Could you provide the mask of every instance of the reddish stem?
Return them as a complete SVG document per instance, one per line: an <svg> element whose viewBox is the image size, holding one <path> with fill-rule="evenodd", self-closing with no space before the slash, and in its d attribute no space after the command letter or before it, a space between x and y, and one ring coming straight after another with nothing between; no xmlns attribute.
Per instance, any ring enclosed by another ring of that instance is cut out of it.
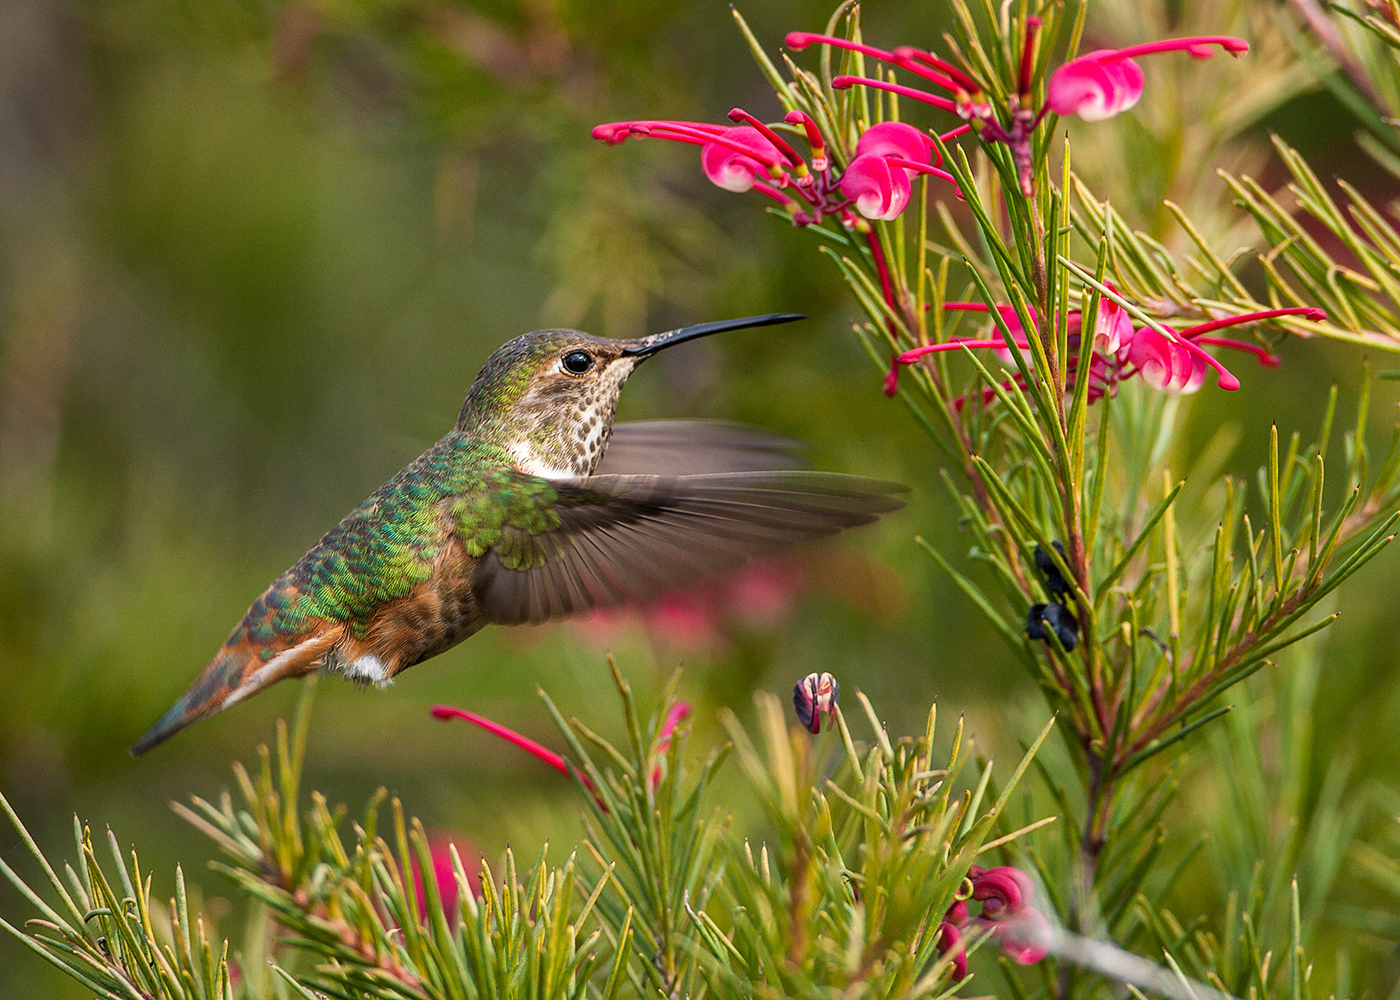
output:
<svg viewBox="0 0 1400 1000"><path fill-rule="evenodd" d="M896 304L894 299L890 276L883 250L876 230L872 227L868 227L866 233L874 264L881 282L882 290L886 300L892 311L897 312ZM895 331L892 318L889 322L892 335Z"/></svg>

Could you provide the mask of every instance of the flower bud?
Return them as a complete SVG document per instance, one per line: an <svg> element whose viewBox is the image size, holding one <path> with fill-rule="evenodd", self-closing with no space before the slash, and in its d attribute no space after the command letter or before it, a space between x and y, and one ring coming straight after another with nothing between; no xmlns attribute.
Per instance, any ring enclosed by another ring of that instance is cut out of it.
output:
<svg viewBox="0 0 1400 1000"><path fill-rule="evenodd" d="M830 673L810 673L795 685L793 691L793 702L799 721L813 734L820 733L821 716L824 712L834 721L839 695L839 684Z"/></svg>

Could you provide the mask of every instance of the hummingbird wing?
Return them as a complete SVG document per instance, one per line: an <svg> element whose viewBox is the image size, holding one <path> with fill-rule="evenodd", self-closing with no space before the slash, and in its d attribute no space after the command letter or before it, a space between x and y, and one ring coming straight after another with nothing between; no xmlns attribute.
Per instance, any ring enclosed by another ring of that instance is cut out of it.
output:
<svg viewBox="0 0 1400 1000"><path fill-rule="evenodd" d="M674 476L743 471L768 471L803 467L801 454L806 448L805 443L737 423L711 420L658 420L613 425L610 441L594 474L643 474Z"/></svg>
<svg viewBox="0 0 1400 1000"><path fill-rule="evenodd" d="M501 624L536 623L597 607L650 598L662 590L683 587L701 577L733 569L751 557L876 520L879 515L903 507L900 485L845 475L806 471L751 471L678 476L600 475L578 480L549 482L547 505L531 512L523 502L500 523L498 535L476 561L473 584L479 610L487 620ZM477 547L485 540L474 532Z"/></svg>

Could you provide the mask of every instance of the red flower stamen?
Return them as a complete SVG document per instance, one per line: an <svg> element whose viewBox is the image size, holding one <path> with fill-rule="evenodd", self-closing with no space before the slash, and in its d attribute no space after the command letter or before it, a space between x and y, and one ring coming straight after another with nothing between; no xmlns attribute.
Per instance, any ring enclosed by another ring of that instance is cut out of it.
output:
<svg viewBox="0 0 1400 1000"><path fill-rule="evenodd" d="M956 112L957 106L953 101L900 85L867 78L843 75L835 77L832 82L832 88L840 90L856 85L860 85L890 92L929 104L944 110Z"/></svg>
<svg viewBox="0 0 1400 1000"><path fill-rule="evenodd" d="M431 711L433 717L442 720L463 719L524 750L551 767L566 775L572 772L563 757L522 735L506 727L473 712L447 705L435 705ZM578 771L574 771L580 781L596 796L596 788L588 776Z"/></svg>
<svg viewBox="0 0 1400 1000"><path fill-rule="evenodd" d="M1217 372L1217 384L1220 388L1230 391L1240 389L1240 381L1222 363L1191 341L1178 334L1176 342Z"/></svg>
<svg viewBox="0 0 1400 1000"><path fill-rule="evenodd" d="M1021 59L1018 83L1018 93L1024 97L1029 96L1030 84L1035 44L1041 24L1041 19L1037 17L1029 17L1026 23L1026 36Z"/></svg>
<svg viewBox="0 0 1400 1000"><path fill-rule="evenodd" d="M805 163L800 155L780 136L772 129L749 113L738 107L729 112L728 116L729 120L737 124L742 122L751 126L763 135L793 167L798 168L805 173L806 169Z"/></svg>
<svg viewBox="0 0 1400 1000"><path fill-rule="evenodd" d="M1177 331L1178 336L1194 340L1201 335L1232 326L1250 323L1283 316L1297 315L1314 322L1321 322L1327 318L1324 310L1311 307L1290 307L1266 310L1218 319Z"/></svg>
<svg viewBox="0 0 1400 1000"><path fill-rule="evenodd" d="M658 123L653 125L635 126L630 133L640 137L653 137L682 141L699 145L719 145L757 161L780 175L783 171L784 161L779 157L736 142L719 133L712 133L693 128L687 123Z"/></svg>
<svg viewBox="0 0 1400 1000"><path fill-rule="evenodd" d="M663 126L685 126L693 129L715 133L722 133L727 127L708 123L650 120L637 120L602 124L595 127L591 133L592 137L609 144L620 144L630 136L648 134L636 129Z"/></svg>
<svg viewBox="0 0 1400 1000"><path fill-rule="evenodd" d="M1232 348L1254 354L1259 360L1261 364L1267 367L1277 367L1282 363L1279 357L1259 346L1227 338L1203 337L1192 338L1195 343Z"/></svg>
<svg viewBox="0 0 1400 1000"><path fill-rule="evenodd" d="M894 56L891 52L858 43L835 36L805 32L790 32L785 39L785 44L795 51L801 51L813 44L825 44L846 50L858 52L886 62L894 62Z"/></svg>
<svg viewBox="0 0 1400 1000"><path fill-rule="evenodd" d="M751 189L777 202L787 211L795 214L801 210L801 204L785 194L779 189L762 181L755 179Z"/></svg>
<svg viewBox="0 0 1400 1000"><path fill-rule="evenodd" d="M897 66L913 70L909 63L922 64L944 72L957 83L958 87L971 94L980 92L978 84L959 67L928 52L911 46L901 46L893 50L894 61Z"/></svg>
<svg viewBox="0 0 1400 1000"><path fill-rule="evenodd" d="M896 157L885 157L891 165L900 167L918 172L932 175L948 181L957 189L956 180L952 174L940 168ZM961 198L960 189L957 194Z"/></svg>
<svg viewBox="0 0 1400 1000"><path fill-rule="evenodd" d="M1210 58L1213 54L1210 47L1217 45L1230 54L1237 56L1249 52L1249 42L1239 38L1228 36L1200 36L1176 39L1165 39L1119 49L1097 56L1102 61L1107 61L1128 58L1161 52L1186 50L1193 58L1201 59Z"/></svg>
<svg viewBox="0 0 1400 1000"><path fill-rule="evenodd" d="M807 141L811 150L811 169L818 173L824 172L830 165L826 155L824 138L814 120L804 112L795 110L788 113L785 117L785 121L791 124L801 124L806 134Z"/></svg>

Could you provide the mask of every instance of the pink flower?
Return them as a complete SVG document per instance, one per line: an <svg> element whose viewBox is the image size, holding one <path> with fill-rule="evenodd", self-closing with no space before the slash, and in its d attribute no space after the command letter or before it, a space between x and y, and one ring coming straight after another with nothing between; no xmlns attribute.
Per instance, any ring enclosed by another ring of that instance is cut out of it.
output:
<svg viewBox="0 0 1400 1000"><path fill-rule="evenodd" d="M1187 348L1184 342L1171 340L1152 328L1144 328L1134 332L1127 349L1127 359L1138 371L1147 384L1161 391L1178 394L1188 394L1196 392L1204 382L1206 365L1202 359ZM1223 388L1238 388L1238 381L1231 376L1231 383L1221 382Z"/></svg>
<svg viewBox="0 0 1400 1000"><path fill-rule="evenodd" d="M858 212L867 219L888 221L897 218L908 204L911 190L908 171L892 165L886 157L872 154L855 157L847 168L840 182L840 192L854 203Z"/></svg>
<svg viewBox="0 0 1400 1000"><path fill-rule="evenodd" d="M938 947L942 955L952 954L952 977L954 981L960 981L967 977L967 957L966 948L962 941L962 935L958 924L946 919L938 927Z"/></svg>
<svg viewBox="0 0 1400 1000"><path fill-rule="evenodd" d="M1043 959L1047 953L1044 943L1049 931L1048 921L1039 911L1029 905L1034 893L1032 881L1025 872L1010 866L997 867L987 870L975 865L970 867L967 877L972 886L971 899L983 903L980 915L970 916L966 900L959 900L949 907L939 927L938 947L943 955L953 954L953 979L958 982L966 976L966 953L962 942L964 930L986 930L1001 946L1003 952L1020 964L1033 964Z"/></svg>
<svg viewBox="0 0 1400 1000"><path fill-rule="evenodd" d="M918 162L923 165L928 163L933 143L927 135L912 126L900 122L890 121L876 124L867 129L857 140L856 156L874 155Z"/></svg>
<svg viewBox="0 0 1400 1000"><path fill-rule="evenodd" d="M751 190L759 176L767 176L769 166L779 153L775 146L756 129L749 126L739 126L725 130L720 136L727 143L709 142L702 147L701 164L706 177L719 187L734 192L745 192ZM749 151L741 153L740 148Z"/></svg>
<svg viewBox="0 0 1400 1000"><path fill-rule="evenodd" d="M1127 311L1116 303L1106 298L1100 301L1094 335L1094 349L1105 355L1115 354L1123 343L1131 339L1133 335L1131 318Z"/></svg>
<svg viewBox="0 0 1400 1000"><path fill-rule="evenodd" d="M436 884L444 913L450 924L455 922L458 902L458 886L452 861L453 836L443 831L433 831L428 838L432 874ZM418 911L420 919L426 921L428 916L427 899L422 874L415 855L412 864L412 870L418 897ZM473 862L480 860L480 853L468 840L456 845L465 871L471 876Z"/></svg>
<svg viewBox="0 0 1400 1000"><path fill-rule="evenodd" d="M1217 45L1236 56L1248 51L1248 43L1241 39L1221 36L1164 40L1117 50L1095 50L1059 66L1048 81L1045 108L1059 115L1078 114L1084 121L1097 121L1109 118L1134 106L1140 98L1144 87L1144 75L1133 57L1164 51L1185 50L1195 58L1209 58L1212 54L1211 45Z"/></svg>
<svg viewBox="0 0 1400 1000"><path fill-rule="evenodd" d="M855 203L857 210L867 219L888 221L897 217L908 204L911 191L911 178L915 172L934 172L951 181L950 175L928 166L932 140L917 129L904 123L891 121L877 124L866 130L857 141L856 154L840 182L841 193Z"/></svg>
<svg viewBox="0 0 1400 1000"><path fill-rule="evenodd" d="M1049 933L1049 923L1043 914L1033 907L1026 906L1011 918L990 924L992 935L999 943L1003 952L1020 965L1031 965L1043 960L1048 953L1045 943Z"/></svg>
<svg viewBox="0 0 1400 1000"><path fill-rule="evenodd" d="M658 758L664 755L669 749L672 735L680 721L692 714L690 704L682 701L674 703L670 708L666 717L663 722L657 747ZM661 776L661 768L659 763L653 768L650 779L653 789L659 784Z"/></svg>
<svg viewBox="0 0 1400 1000"><path fill-rule="evenodd" d="M1216 370L1218 386L1229 391L1240 388L1239 380L1204 349L1202 345L1227 347L1254 354L1265 367L1277 367L1279 358L1259 346L1206 335L1221 328L1295 314L1314 322L1326 318L1322 310L1304 307L1265 310L1212 321L1174 332L1170 337L1148 326L1134 330L1123 308L1105 299L1101 302L1095 332L1095 351L1091 354L1089 396L1091 402L1116 391L1118 382L1139 375L1154 389L1179 394L1195 392L1203 383L1207 366ZM930 354L965 349L995 349L1005 362L1011 360L1002 337L991 339L957 339L910 349L896 356L884 383L886 395L896 394L898 368ZM997 308L1018 346L1026 343L1022 330L1004 305ZM1077 349L1081 314L1074 310L1068 317L1071 347ZM947 303L944 308L953 310L987 311L981 303ZM1077 374L1072 367L1066 387L1071 389ZM986 388L983 398L986 403L995 397L995 392ZM1012 381L1025 387L1018 372Z"/></svg>

